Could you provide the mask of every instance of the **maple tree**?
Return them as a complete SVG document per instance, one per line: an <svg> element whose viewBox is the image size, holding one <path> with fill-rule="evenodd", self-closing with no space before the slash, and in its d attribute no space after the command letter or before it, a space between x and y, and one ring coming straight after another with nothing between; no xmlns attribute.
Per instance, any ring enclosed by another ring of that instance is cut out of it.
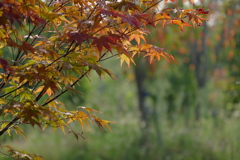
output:
<svg viewBox="0 0 240 160"><path fill-rule="evenodd" d="M145 36L149 34L147 26L156 27L160 22L164 28L168 24L178 25L183 32L184 26L203 26L204 15L209 13L204 8L186 9L167 8L159 10L158 5L162 0L143 1L129 0L116 1L100 0L52 0L48 1L34 0L2 0L0 3L0 65L1 69L0 78L0 103L1 107L0 112L2 119L0 133L1 137L6 132L10 135L14 132L26 137L26 135L21 127L23 124L37 126L43 130L48 127L53 128L59 128L65 133L67 131L73 134L76 138L83 137L84 126L95 122L100 129L107 128L111 130L109 126L112 121L103 120L95 115L96 110L86 107L76 107L76 111L68 111L58 99L64 92L79 92L73 87L80 83L82 78L86 77L90 78L90 72L96 71L100 78L107 75L114 79L116 79L109 69L102 67L101 62L114 57L120 58L120 64L126 63L130 67L131 63L135 64L134 57L141 55L148 57L150 63L163 57L169 61L174 60L173 56L169 54L162 48L146 43ZM10 156L15 158L36 159L42 159L42 157L32 154L28 154L23 151L16 151L11 146L6 146L9 150ZM82 134L72 130L69 124L77 120L82 128ZM165 4L169 1L165 0Z"/></svg>

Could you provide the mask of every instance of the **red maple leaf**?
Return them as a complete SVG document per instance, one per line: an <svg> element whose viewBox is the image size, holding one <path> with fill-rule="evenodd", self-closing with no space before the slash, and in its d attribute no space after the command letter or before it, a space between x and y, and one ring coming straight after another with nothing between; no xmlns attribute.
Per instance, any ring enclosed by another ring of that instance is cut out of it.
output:
<svg viewBox="0 0 240 160"><path fill-rule="evenodd" d="M121 17L123 23L124 22L128 23L128 24L137 27L135 28L139 28L141 25L142 24L139 18L140 17L135 16L137 15L131 15L127 14Z"/></svg>
<svg viewBox="0 0 240 160"><path fill-rule="evenodd" d="M203 14L208 14L209 12L209 11L202 8L203 9L195 9L198 13Z"/></svg>
<svg viewBox="0 0 240 160"><path fill-rule="evenodd" d="M12 69L9 64L7 60L0 58L0 64L4 71L7 72L5 71L10 71L11 73Z"/></svg>
<svg viewBox="0 0 240 160"><path fill-rule="evenodd" d="M90 41L88 40L92 37L90 35L84 32L79 32L81 31L77 32L69 33L69 40L70 42L75 41L79 44L80 47L81 45L84 41Z"/></svg>
<svg viewBox="0 0 240 160"><path fill-rule="evenodd" d="M104 47L111 52L111 48L110 44L116 45L120 45L117 43L120 39L120 36L113 34L114 35L102 36L98 38L95 37L92 43L92 45L96 45L96 48L97 46L99 52L101 53L103 47Z"/></svg>

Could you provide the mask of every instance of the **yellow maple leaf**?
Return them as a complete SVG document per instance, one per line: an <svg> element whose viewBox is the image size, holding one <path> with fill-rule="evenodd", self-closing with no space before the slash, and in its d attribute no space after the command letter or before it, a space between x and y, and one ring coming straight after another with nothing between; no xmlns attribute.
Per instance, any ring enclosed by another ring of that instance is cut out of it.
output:
<svg viewBox="0 0 240 160"><path fill-rule="evenodd" d="M136 65L134 61L131 57L129 57L126 55L125 54L121 54L120 56L119 54L119 58L121 58L120 63L122 67L123 62L127 63L127 64L130 69L130 65L131 61L134 65Z"/></svg>

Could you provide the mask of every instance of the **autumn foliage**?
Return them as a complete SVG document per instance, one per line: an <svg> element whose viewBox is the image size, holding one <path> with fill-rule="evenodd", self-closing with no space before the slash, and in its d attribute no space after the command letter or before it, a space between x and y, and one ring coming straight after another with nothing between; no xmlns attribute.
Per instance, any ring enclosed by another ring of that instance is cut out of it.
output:
<svg viewBox="0 0 240 160"><path fill-rule="evenodd" d="M159 60L163 57L169 61L175 60L171 54L166 53L164 49L147 43L144 37L150 33L147 29L148 26L159 29L159 26L164 27L171 24L179 26L181 31L186 27L195 27L203 25L204 16L209 12L202 8L196 9L185 9L167 8L159 10L158 5L162 0L145 1L127 0L118 1L86 0L52 0L48 1L34 0L1 0L0 5L0 65L1 69L0 78L0 113L2 117L0 135L2 135L6 132L10 135L14 132L21 135L26 136L21 126L23 124L40 127L43 131L46 127L61 128L64 133L67 132L73 133L76 138L83 137L84 126L95 122L101 130L104 126L110 129L109 124L111 121L102 120L93 114L97 111L87 107L76 107L76 111L68 111L65 107L63 103L57 99L66 92L80 92L74 89L74 86L80 83L83 77L89 77L90 72L95 71L101 77L107 75L114 79L114 76L109 69L103 67L100 62L113 57L119 58L121 64L126 63L129 67L134 61L134 57L141 55L149 58L150 63ZM39 157L35 155L26 154L22 152L16 152L8 145L11 156L19 157L26 155L30 157ZM78 133L72 130L69 124L75 121L78 122L82 128L82 132Z"/></svg>

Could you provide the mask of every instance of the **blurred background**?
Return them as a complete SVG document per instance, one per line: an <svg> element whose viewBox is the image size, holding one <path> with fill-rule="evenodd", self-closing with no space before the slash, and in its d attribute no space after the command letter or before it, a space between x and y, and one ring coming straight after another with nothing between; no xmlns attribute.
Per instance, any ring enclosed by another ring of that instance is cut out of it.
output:
<svg viewBox="0 0 240 160"><path fill-rule="evenodd" d="M112 58L101 63L106 68L110 68L118 80L113 80L107 77L101 81L95 73L91 74L91 80L83 79L78 88L83 94L79 95L65 94L59 99L71 110L76 110L78 106L84 106L101 111L97 114L100 118L118 122L110 125L113 132L108 130L100 131L98 127L91 124L85 128L84 135L86 139L76 140L72 134L65 135L59 130L47 130L43 132L38 129L27 128L28 140L18 136L6 137L3 145L9 144L18 149L42 155L47 160L76 160L80 159L89 160L202 160L240 160L240 53L240 3L236 0L215 0L194 4L198 7L207 7L210 11L206 25L196 28L187 27L183 33L178 26L168 25L164 28L157 26L147 38L148 42L163 48L175 57L176 61L169 64L164 58L150 65L148 59L140 57L135 59L137 65L130 68L126 66L120 67L119 59ZM81 125L71 126L81 133ZM174 4L178 8L185 4Z"/></svg>

